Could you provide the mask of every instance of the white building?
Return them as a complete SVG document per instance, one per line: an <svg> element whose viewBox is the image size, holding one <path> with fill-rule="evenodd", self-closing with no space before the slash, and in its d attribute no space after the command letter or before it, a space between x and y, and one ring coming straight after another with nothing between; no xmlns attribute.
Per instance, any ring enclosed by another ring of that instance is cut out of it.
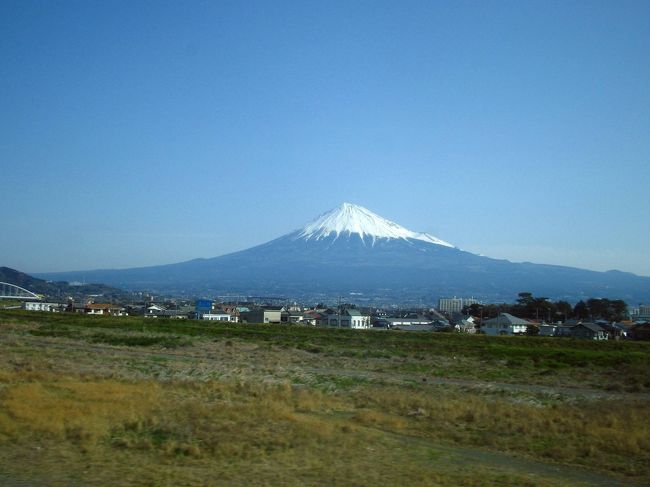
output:
<svg viewBox="0 0 650 487"><path fill-rule="evenodd" d="M387 318L383 319L388 323L390 328L394 328L400 326L426 325L430 325L432 321L431 319L419 316L414 317L406 318Z"/></svg>
<svg viewBox="0 0 650 487"><path fill-rule="evenodd" d="M22 304L22 309L30 311L37 311L54 312L58 311L62 305L58 303L50 303L34 301L27 301Z"/></svg>
<svg viewBox="0 0 650 487"><path fill-rule="evenodd" d="M450 313L460 313L465 306L469 306L473 304L480 304L480 302L473 298L459 298L454 296L453 298L439 298L438 308L441 312Z"/></svg>
<svg viewBox="0 0 650 487"><path fill-rule="evenodd" d="M222 312L213 312L209 313L205 313L201 316L203 320L215 321L230 322L238 322L238 317L229 313Z"/></svg>
<svg viewBox="0 0 650 487"><path fill-rule="evenodd" d="M643 320L650 320L650 305L640 305L638 309L638 315L634 317L636 318L634 319Z"/></svg>
<svg viewBox="0 0 650 487"><path fill-rule="evenodd" d="M454 298L439 298L438 308L441 312L452 313L456 312L460 313L463 307L463 298L452 297Z"/></svg>
<svg viewBox="0 0 650 487"><path fill-rule="evenodd" d="M84 313L92 315L100 315L123 316L127 314L121 306L104 303L87 303L84 308Z"/></svg>
<svg viewBox="0 0 650 487"><path fill-rule="evenodd" d="M454 327L456 330L460 332L473 334L476 333L476 324L472 315L462 319L458 321Z"/></svg>
<svg viewBox="0 0 650 487"><path fill-rule="evenodd" d="M345 309L340 313L325 315L327 316L326 321L328 326L333 327L360 329L367 329L371 327L370 315L364 315L356 309Z"/></svg>

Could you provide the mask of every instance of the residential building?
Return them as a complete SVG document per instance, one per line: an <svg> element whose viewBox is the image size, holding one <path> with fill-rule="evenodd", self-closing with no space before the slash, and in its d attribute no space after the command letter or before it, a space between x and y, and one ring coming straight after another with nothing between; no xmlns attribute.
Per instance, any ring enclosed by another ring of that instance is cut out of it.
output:
<svg viewBox="0 0 650 487"><path fill-rule="evenodd" d="M442 312L448 313L461 312L464 305L462 298L453 297L453 298L439 298L438 309Z"/></svg>
<svg viewBox="0 0 650 487"><path fill-rule="evenodd" d="M460 319L456 320L454 327L455 330L459 332L468 333L472 334L476 333L476 323L474 317L468 316Z"/></svg>
<svg viewBox="0 0 650 487"><path fill-rule="evenodd" d="M292 323L297 324L303 322L304 315L302 306L301 306L296 303L284 307L287 316L286 320L288 323Z"/></svg>
<svg viewBox="0 0 650 487"><path fill-rule="evenodd" d="M539 336L544 336L548 337L552 336L556 336L558 328L558 325L552 324L548 324L544 322L542 322L542 323L538 325L539 332Z"/></svg>
<svg viewBox="0 0 650 487"><path fill-rule="evenodd" d="M571 337L583 339L600 340L608 340L608 335L607 331L597 324L593 323L579 323L571 328Z"/></svg>
<svg viewBox="0 0 650 487"><path fill-rule="evenodd" d="M144 310L145 314L144 316L150 318L161 318L184 319L189 319L189 314L186 310L172 309L166 309L163 307L155 304L151 304Z"/></svg>
<svg viewBox="0 0 650 487"><path fill-rule="evenodd" d="M350 327L354 329L365 329L370 328L371 316L362 314L359 310L355 309L348 309L344 311L350 318Z"/></svg>
<svg viewBox="0 0 650 487"><path fill-rule="evenodd" d="M635 316L635 320L639 321L643 320L648 321L650 321L650 305L640 305L638 310L638 314L639 315Z"/></svg>
<svg viewBox="0 0 650 487"><path fill-rule="evenodd" d="M370 316L362 314L358 309L345 309L340 312L332 312L326 315L326 325L332 327L359 329L365 329L370 328Z"/></svg>
<svg viewBox="0 0 650 487"><path fill-rule="evenodd" d="M211 321L232 322L238 322L238 316L225 312L214 311L209 313L203 313L199 319Z"/></svg>
<svg viewBox="0 0 650 487"><path fill-rule="evenodd" d="M195 302L195 310L196 316L200 319L203 314L207 314L212 312L213 308L213 301L206 299L200 299Z"/></svg>
<svg viewBox="0 0 650 487"><path fill-rule="evenodd" d="M473 304L480 304L479 301L473 298L462 298L455 297L451 298L439 298L438 309L442 312L450 314L456 312L460 313L465 306L469 306Z"/></svg>
<svg viewBox="0 0 650 487"><path fill-rule="evenodd" d="M629 333L630 338L637 340L646 340L646 341L650 340L650 322L640 323L636 324L630 328Z"/></svg>
<svg viewBox="0 0 650 487"><path fill-rule="evenodd" d="M308 310L304 312L302 322L304 324L308 324L314 326L326 326L327 322L328 310L324 309L315 309L313 310Z"/></svg>
<svg viewBox="0 0 650 487"><path fill-rule="evenodd" d="M29 311L59 312L64 306L59 303L51 303L36 301L27 301L22 303L22 309Z"/></svg>
<svg viewBox="0 0 650 487"><path fill-rule="evenodd" d="M84 308L84 313L91 315L99 315L122 316L126 314L123 306L104 303L87 303Z"/></svg>
<svg viewBox="0 0 650 487"><path fill-rule="evenodd" d="M164 312L166 310L163 307L155 304L150 304L150 305L146 307L143 311L144 311L145 317L156 317Z"/></svg>
<svg viewBox="0 0 650 487"><path fill-rule="evenodd" d="M512 335L525 334L529 326L534 326L529 321L512 315L508 313L500 313L497 317L488 320L484 320L480 327L481 332L490 335Z"/></svg>
<svg viewBox="0 0 650 487"><path fill-rule="evenodd" d="M274 324L287 323L289 315L282 306L268 306L267 307L256 309L241 313L241 318L243 322L250 323L276 323Z"/></svg>

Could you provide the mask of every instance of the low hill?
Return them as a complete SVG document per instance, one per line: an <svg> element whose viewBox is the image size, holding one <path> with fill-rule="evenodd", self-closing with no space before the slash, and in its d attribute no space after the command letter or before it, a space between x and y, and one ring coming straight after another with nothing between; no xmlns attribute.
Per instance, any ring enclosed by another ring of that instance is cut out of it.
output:
<svg viewBox="0 0 650 487"><path fill-rule="evenodd" d="M49 281L42 279L36 278L30 275L8 267L0 267L0 282L4 282L18 286L45 297L54 300L63 300L69 297L76 299L84 298L90 295L100 297L104 300L109 301L118 301L126 299L130 294L118 288L96 283L79 285L71 285L65 281Z"/></svg>

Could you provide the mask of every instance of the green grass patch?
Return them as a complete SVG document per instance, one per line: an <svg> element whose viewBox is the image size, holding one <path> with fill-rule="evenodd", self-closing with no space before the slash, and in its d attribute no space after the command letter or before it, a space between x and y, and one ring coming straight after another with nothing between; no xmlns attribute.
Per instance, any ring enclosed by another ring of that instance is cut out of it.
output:
<svg viewBox="0 0 650 487"><path fill-rule="evenodd" d="M537 337L495 337L480 335L374 330L355 330L320 328L286 325L215 323L166 319L149 319L142 317L103 317L66 314L27 312L20 310L0 310L0 322L41 326L30 332L36 335L85 339L96 342L130 346L161 346L167 348L186 346L196 340L255 343L264 349L299 349L324 358L340 358L364 361L381 361L404 360L403 364L391 364L391 370L456 377L480 378L491 380L519 380L535 377L541 380L550 374L602 375L615 370L625 371L624 377L632 378L627 386L645 390L650 362L650 343L625 341L596 342L587 340Z"/></svg>

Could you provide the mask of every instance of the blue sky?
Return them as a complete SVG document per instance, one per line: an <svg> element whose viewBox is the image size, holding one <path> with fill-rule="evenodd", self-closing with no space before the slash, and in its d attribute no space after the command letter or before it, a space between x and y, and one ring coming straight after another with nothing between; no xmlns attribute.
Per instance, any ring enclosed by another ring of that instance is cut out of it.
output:
<svg viewBox="0 0 650 487"><path fill-rule="evenodd" d="M650 276L648 208L650 199L650 1L607 1L366 2L48 1L4 0L0 5L0 167L1 194L0 264L31 272L141 266L216 256L262 243L293 230L344 201L360 204L413 230L429 232L472 252L512 260L569 265L598 270L619 269Z"/></svg>

